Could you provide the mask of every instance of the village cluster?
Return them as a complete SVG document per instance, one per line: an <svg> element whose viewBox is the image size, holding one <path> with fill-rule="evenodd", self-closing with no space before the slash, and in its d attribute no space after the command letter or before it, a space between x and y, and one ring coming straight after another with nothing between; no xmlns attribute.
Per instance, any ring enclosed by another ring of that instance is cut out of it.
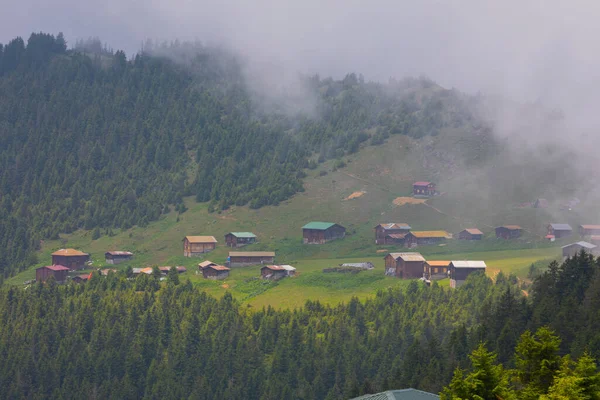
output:
<svg viewBox="0 0 600 400"><path fill-rule="evenodd" d="M450 278L450 287L459 287L469 274L476 271L485 271L486 265L484 261L428 261L418 252L390 252L385 257L385 274L402 279L421 279L428 283L436 279ZM262 279L276 280L296 274L296 269L289 265L275 265L275 251L229 251L226 263L222 265L207 260L198 264L198 271L205 279L220 280L227 278L232 268L258 265L262 265L260 275ZM423 245L443 244L447 240L452 239L453 235L443 230L427 231L414 231L407 223L381 223L374 228L376 245L391 245L413 248ZM90 264L90 255L75 249L60 249L52 254L52 265L36 269L36 281L45 281L51 277L60 283L68 280L68 272L84 269ZM321 244L345 237L346 228L338 224L330 222L310 222L302 227L304 244ZM589 241L576 242L562 247L563 257L570 257L583 250L600 256L600 225L579 225L579 235ZM217 247L217 239L213 236L186 236L183 240L183 256L188 257L203 256ZM236 248L257 242L257 236L251 232L231 232L225 235L225 243L227 247ZM571 225L560 223L552 223L547 226L547 239L552 240L568 237L574 233ZM521 236L522 228L517 225L504 225L495 228L495 236L500 239L513 239ZM126 251L107 251L105 255L105 263L115 265L133 258L133 253ZM432 182L415 182L412 193L416 196L433 196L438 194ZM457 234L458 240L482 240L484 233L476 228L467 228ZM133 275L154 273L152 267L133 268ZM75 275L71 279L76 282L89 280L90 274ZM342 266L361 268L367 264L372 268L371 263L342 264ZM165 275L170 271L171 267L158 267L160 272ZM176 266L177 272L182 273L188 271L186 267ZM116 269L100 269L100 274L105 275Z"/></svg>

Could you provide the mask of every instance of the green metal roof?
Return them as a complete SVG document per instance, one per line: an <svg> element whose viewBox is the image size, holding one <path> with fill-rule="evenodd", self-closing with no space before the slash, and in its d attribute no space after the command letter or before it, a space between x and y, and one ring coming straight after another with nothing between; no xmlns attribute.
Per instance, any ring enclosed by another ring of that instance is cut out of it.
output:
<svg viewBox="0 0 600 400"><path fill-rule="evenodd" d="M352 400L432 400L441 398L438 395L410 388L411 389L396 390L388 391L375 394L361 396Z"/></svg>
<svg viewBox="0 0 600 400"><path fill-rule="evenodd" d="M328 222L310 222L302 227L302 229L325 230L337 224L334 223Z"/></svg>
<svg viewBox="0 0 600 400"><path fill-rule="evenodd" d="M231 232L229 233L238 238L257 238L255 237L257 236L250 232Z"/></svg>

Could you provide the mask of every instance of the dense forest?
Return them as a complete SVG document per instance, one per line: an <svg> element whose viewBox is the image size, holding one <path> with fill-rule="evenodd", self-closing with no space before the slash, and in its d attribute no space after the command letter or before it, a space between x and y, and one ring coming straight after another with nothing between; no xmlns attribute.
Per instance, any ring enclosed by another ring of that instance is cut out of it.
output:
<svg viewBox="0 0 600 400"><path fill-rule="evenodd" d="M0 213L0 278L32 265L40 239L50 238L79 229L101 228L101 233L148 223L173 208L184 213L183 196L193 196L200 202L210 201L210 210L225 209L234 204L256 208L276 204L303 189L304 168L315 168L318 162L356 152L361 146L381 144L391 133L418 137L437 134L445 127L468 127L473 122L466 97L453 90L445 90L426 79L409 79L382 84L364 81L360 75L349 74L342 80L313 76L300 78L312 107L291 112L286 100L265 103L248 82L243 60L225 50L193 44L148 45L129 61L123 52L109 50L94 42L79 42L70 50L63 35L33 34L26 42L19 37L0 47Z"/></svg>
<svg viewBox="0 0 600 400"><path fill-rule="evenodd" d="M600 261L583 253L559 265L555 262L527 288L529 296L524 296L515 278L498 275L494 283L484 275L472 274L464 286L454 290L412 282L407 289L382 291L366 302L356 300L334 307L310 301L298 310L253 309L241 306L227 294L220 299L210 297L172 273L164 284L151 275L128 280L125 272L104 277L95 274L86 285L35 284L27 290L7 286L0 291L0 387L7 398L161 398L344 399L388 389L414 387L433 392L445 391L447 398L459 398L461 393L470 393L466 398L496 399L485 394L489 382L503 383L502 390L528 392L531 398L548 393L564 377L595 373L594 358L600 356L600 320L597 313L600 296ZM507 372L512 369L519 380L510 384ZM492 375L482 384L478 383L483 371Z"/></svg>

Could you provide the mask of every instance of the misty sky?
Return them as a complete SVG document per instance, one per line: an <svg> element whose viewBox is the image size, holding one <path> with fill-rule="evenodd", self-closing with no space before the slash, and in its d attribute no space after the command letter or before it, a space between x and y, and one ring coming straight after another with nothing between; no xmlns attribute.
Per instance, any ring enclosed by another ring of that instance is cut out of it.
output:
<svg viewBox="0 0 600 400"><path fill-rule="evenodd" d="M0 20L0 42L4 43L18 35L27 38L31 31L63 32L69 42L74 43L76 39L97 36L114 49L124 49L131 56L146 38L162 40L199 40L212 43L223 42L243 51L253 59L285 67L288 71L340 76L350 71L361 72L369 79L386 80L390 77L426 75L443 85L472 93L478 90L506 95L519 100L538 100L595 116L595 102L600 94L600 55L596 44L599 31L600 3L592 1L546 1L416 0L412 1L390 0L221 0L114 0L92 1L68 0L21 0L4 7Z"/></svg>

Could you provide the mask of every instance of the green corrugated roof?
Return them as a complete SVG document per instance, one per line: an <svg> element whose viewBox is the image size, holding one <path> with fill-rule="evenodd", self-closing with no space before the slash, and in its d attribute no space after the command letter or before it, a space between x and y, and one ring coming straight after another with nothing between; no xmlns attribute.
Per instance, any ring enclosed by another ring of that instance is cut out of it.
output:
<svg viewBox="0 0 600 400"><path fill-rule="evenodd" d="M232 235L238 238L254 238L257 236L250 232L231 232Z"/></svg>
<svg viewBox="0 0 600 400"><path fill-rule="evenodd" d="M352 400L430 400L439 399L438 395L410 388L411 389L396 390L388 391L375 394L361 396Z"/></svg>
<svg viewBox="0 0 600 400"><path fill-rule="evenodd" d="M336 224L335 223L327 222L310 222L302 227L302 229L310 229L321 230L325 230Z"/></svg>

